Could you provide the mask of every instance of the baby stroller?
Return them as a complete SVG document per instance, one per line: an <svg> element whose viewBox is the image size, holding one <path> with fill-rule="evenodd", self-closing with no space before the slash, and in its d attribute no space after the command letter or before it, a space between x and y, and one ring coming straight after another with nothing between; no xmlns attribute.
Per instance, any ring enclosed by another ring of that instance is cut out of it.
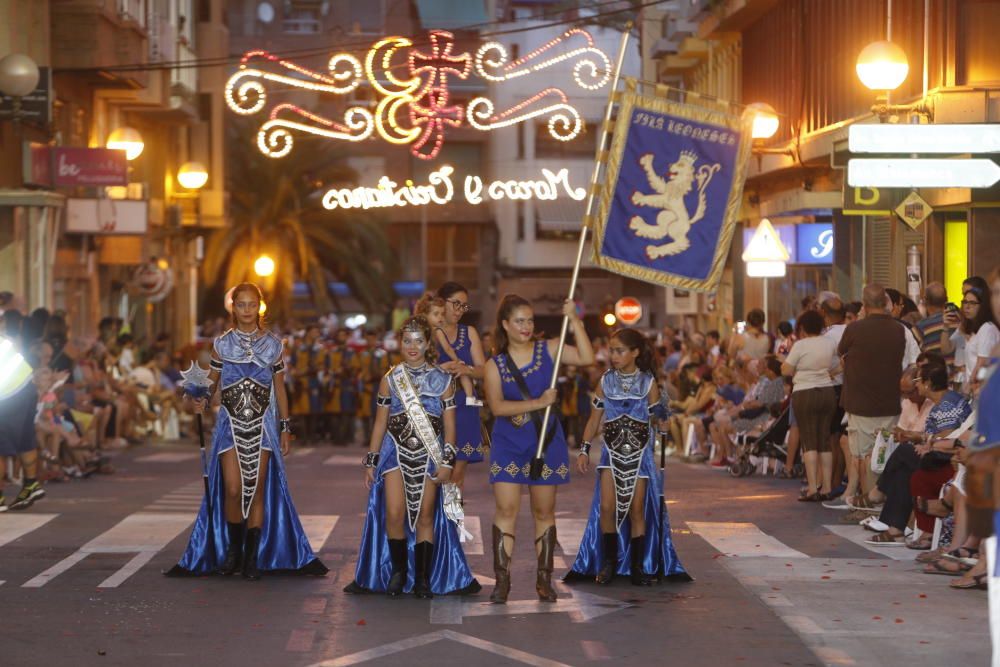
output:
<svg viewBox="0 0 1000 667"><path fill-rule="evenodd" d="M789 407L786 403L772 406L772 413L777 413L775 419L763 432L756 436L745 434L737 434L733 461L729 467L729 472L734 477L741 477L751 475L756 468L756 459L763 458L784 461L787 455L787 448L786 439L790 426ZM800 455L798 452L792 473L798 475L801 467Z"/></svg>

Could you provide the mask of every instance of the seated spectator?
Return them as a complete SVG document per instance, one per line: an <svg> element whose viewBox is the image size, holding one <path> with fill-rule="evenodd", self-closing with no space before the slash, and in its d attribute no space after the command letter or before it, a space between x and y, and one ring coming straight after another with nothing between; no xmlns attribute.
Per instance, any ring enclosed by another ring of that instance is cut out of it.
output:
<svg viewBox="0 0 1000 667"><path fill-rule="evenodd" d="M712 466L724 466L731 457L731 452L734 436L739 433L758 434L772 418L772 412L779 409L785 398L784 383L781 377L781 364L775 357L770 356L765 359L764 373L751 387L743 401L727 409L716 410L713 421L709 426L710 435L717 448L717 457Z"/></svg>
<svg viewBox="0 0 1000 667"><path fill-rule="evenodd" d="M950 464L955 444L947 437L971 415L971 405L962 395L950 390L947 368L941 356L936 356L921 369L917 386L923 397L933 403L922 432L906 431L897 426L893 435L900 444L889 458L870 500L877 503L885 498L879 520L888 526L887 530L873 536L868 543L882 545L904 545L904 532L913 508L913 498L937 498L941 488L955 474ZM915 512L917 527L926 534L926 547L928 547L935 520L928 515L925 506Z"/></svg>

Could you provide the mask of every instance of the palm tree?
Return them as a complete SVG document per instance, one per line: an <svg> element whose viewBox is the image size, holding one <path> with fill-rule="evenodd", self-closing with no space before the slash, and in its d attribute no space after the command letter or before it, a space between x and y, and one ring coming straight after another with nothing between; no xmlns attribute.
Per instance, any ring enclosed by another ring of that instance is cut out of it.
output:
<svg viewBox="0 0 1000 667"><path fill-rule="evenodd" d="M379 220L363 211L326 210L320 204L323 188L355 181L356 174L346 163L347 154L328 141L297 136L293 152L283 159L272 159L257 152L255 130L246 121L233 120L227 127L227 167L230 198L230 226L214 231L206 245L203 273L207 285L224 278L227 287L255 277L252 264L261 253L270 255L278 268L266 286L270 294L269 315L275 318L287 316L294 282L307 281L317 311L330 312L336 300L327 287L331 278L347 283L355 297L370 311L386 309L394 299L391 281L398 265Z"/></svg>

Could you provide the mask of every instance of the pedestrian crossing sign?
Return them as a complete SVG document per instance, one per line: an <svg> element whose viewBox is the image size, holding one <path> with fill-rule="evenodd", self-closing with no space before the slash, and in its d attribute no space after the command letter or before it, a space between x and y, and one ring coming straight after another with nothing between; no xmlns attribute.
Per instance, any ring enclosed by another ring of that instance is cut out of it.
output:
<svg viewBox="0 0 1000 667"><path fill-rule="evenodd" d="M898 216L912 229L916 229L933 211L932 207L913 190L895 209Z"/></svg>

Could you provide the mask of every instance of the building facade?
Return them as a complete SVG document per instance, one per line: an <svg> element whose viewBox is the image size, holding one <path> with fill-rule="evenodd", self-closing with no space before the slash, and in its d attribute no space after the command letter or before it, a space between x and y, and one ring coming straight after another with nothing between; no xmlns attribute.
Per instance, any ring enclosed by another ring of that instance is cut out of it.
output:
<svg viewBox="0 0 1000 667"><path fill-rule="evenodd" d="M801 295L833 288L847 298L858 298L862 284L873 280L912 294L929 281L945 281L952 301L959 300L958 287L966 275L984 275L997 264L990 251L1000 236L998 190L922 188L917 192L934 211L923 223L911 228L893 211L911 190L851 188L846 185L847 139L851 124L881 122L872 109L877 94L864 86L855 73L855 61L867 44L887 38L902 47L909 61L909 75L891 97L893 104L923 103L929 114L894 113L880 120L892 123L997 123L1000 92L1000 66L990 48L990 36L1000 29L1000 2L981 0L741 0L664 3L668 11L660 23L660 35L650 56L660 81L746 104L762 102L773 106L781 121L776 135L756 146L744 192L744 224L751 230L764 216L802 242L802 225L831 225L833 244L831 264L791 264L786 280L770 281L770 322L796 316ZM744 277L741 236L737 234L730 264L735 317L763 303L762 280Z"/></svg>
<svg viewBox="0 0 1000 667"><path fill-rule="evenodd" d="M41 68L41 82L33 96L44 111L10 123L0 114L0 140L5 157L0 168L0 226L1 284L23 299L23 306L65 311L75 334L92 334L101 316L121 316L139 338L167 332L178 347L193 339L197 320L198 266L203 228L225 225L226 204L221 95L214 73L198 65L201 58L225 56L228 40L221 0L12 0L0 28L0 54L27 53ZM111 187L71 181L56 186L35 176L40 165L66 173L63 157L73 148L84 169L106 154L99 151L122 128L131 128L130 145L142 151L127 163L127 171L120 183ZM208 177L201 188L185 189L177 180L182 164L202 164Z"/></svg>

